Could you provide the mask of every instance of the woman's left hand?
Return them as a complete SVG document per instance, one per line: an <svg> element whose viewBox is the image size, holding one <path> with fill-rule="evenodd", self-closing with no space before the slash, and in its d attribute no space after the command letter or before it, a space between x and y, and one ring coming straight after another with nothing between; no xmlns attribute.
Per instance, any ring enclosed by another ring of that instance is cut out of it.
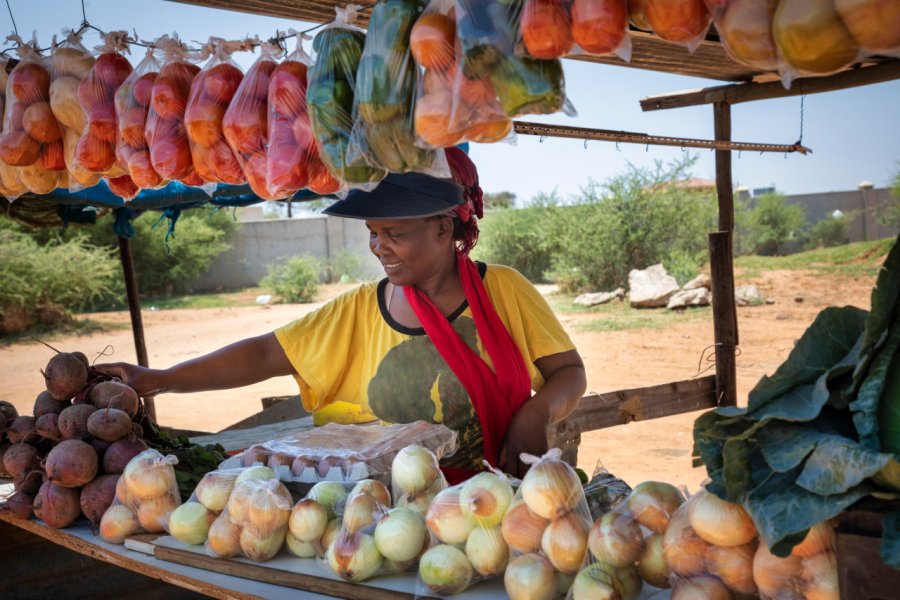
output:
<svg viewBox="0 0 900 600"><path fill-rule="evenodd" d="M500 453L500 467L509 474L519 478L523 478L530 465L523 463L520 459L520 454L524 452L540 457L548 450L548 439L547 435L548 417L545 412L540 410L536 407L530 407L527 402L514 416L509 427L505 441Z"/></svg>

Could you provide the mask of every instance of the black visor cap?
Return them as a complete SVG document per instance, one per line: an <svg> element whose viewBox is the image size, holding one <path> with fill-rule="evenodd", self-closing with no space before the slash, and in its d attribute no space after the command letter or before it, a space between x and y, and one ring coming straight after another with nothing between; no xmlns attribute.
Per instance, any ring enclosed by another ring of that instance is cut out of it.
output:
<svg viewBox="0 0 900 600"><path fill-rule="evenodd" d="M325 210L325 214L341 217L369 220L388 219L423 218L448 212L464 202L463 188L451 180L435 178L424 173L390 173L372 191L351 190L346 198L335 203Z"/></svg>

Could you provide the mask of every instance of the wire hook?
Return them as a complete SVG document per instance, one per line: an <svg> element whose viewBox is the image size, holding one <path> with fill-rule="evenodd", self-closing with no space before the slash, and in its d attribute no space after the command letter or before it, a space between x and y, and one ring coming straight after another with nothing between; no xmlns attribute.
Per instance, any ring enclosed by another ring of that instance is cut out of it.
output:
<svg viewBox="0 0 900 600"><path fill-rule="evenodd" d="M585 139L583 145L584 149L587 150L587 147L588 141L589 140Z"/></svg>

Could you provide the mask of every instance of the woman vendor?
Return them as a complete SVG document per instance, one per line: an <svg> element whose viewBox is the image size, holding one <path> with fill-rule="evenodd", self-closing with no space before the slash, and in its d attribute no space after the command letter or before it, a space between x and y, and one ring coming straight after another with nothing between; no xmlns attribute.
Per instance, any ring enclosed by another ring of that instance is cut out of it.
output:
<svg viewBox="0 0 900 600"><path fill-rule="evenodd" d="M387 278L351 290L311 313L271 333L239 341L214 352L164 369L151 369L124 363L97 365L134 388L141 397L173 392L185 393L238 387L289 374L297 378L304 407L313 413L318 424L331 421L439 422L458 432L460 449L444 461L444 469L480 470L482 458L520 478L528 467L518 459L521 452L540 455L547 450L547 426L571 414L586 389L583 361L541 294L519 273L508 267L473 262L468 256L478 238L477 219L482 217L482 193L474 164L461 149L446 149L453 181L418 173L390 174L371 192L356 190L324 211L329 215L366 220L370 249L382 264Z"/></svg>

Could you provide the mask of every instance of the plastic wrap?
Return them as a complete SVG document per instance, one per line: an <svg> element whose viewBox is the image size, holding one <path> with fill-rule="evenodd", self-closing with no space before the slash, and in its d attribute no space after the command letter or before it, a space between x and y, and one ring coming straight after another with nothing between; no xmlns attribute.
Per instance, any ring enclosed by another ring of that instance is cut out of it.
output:
<svg viewBox="0 0 900 600"><path fill-rule="evenodd" d="M760 543L752 559L752 578L758 590L759 596L762 600L801 599L820 600L839 600L840 596L835 551L835 529L833 523L826 521L813 526L802 541L792 549L791 553L785 557L774 556L764 543Z"/></svg>
<svg viewBox="0 0 900 600"><path fill-rule="evenodd" d="M868 54L876 54L896 57L900 57L900 4L889 0L835 0L834 5L843 23L863 51Z"/></svg>
<svg viewBox="0 0 900 600"><path fill-rule="evenodd" d="M456 39L456 0L432 0L414 25L410 37L410 49L416 63L424 71L420 81L415 108L414 121L416 133L425 145L436 148L450 147L465 141L489 143L508 139L512 133L512 121L505 113L491 84L481 79L470 79L461 75L458 68L458 45Z"/></svg>
<svg viewBox="0 0 900 600"><path fill-rule="evenodd" d="M274 200L285 197L276 194L267 186L268 93L270 78L277 65L276 58L282 53L279 47L264 42L260 47L260 56L248 70L240 84L226 111L222 122L225 138L238 161L251 188L256 195L267 200Z"/></svg>
<svg viewBox="0 0 900 600"><path fill-rule="evenodd" d="M164 456L156 450L150 449L137 455L129 461L118 481L116 488L116 497L101 519L99 528L101 537L108 542L122 544L126 538L140 532L159 533L164 532L164 524L169 514L181 504L181 499L173 465L178 462L174 455Z"/></svg>
<svg viewBox="0 0 900 600"><path fill-rule="evenodd" d="M628 30L628 12L625 0L524 0L519 29L520 35L516 50L517 54L539 59L554 59L569 55L587 54L600 55L614 53L624 60L631 61L631 42Z"/></svg>
<svg viewBox="0 0 900 600"><path fill-rule="evenodd" d="M27 190L21 182L16 167L7 165L0 160L0 194L10 200L14 200ZM5 117L6 100L7 86L9 74L16 62L3 55L0 58L0 123Z"/></svg>
<svg viewBox="0 0 900 600"><path fill-rule="evenodd" d="M194 169L198 176L208 182L238 185L246 183L247 179L241 166L226 139L223 128L224 116L243 78L243 73L231 57L231 53L248 48L246 42L228 41L218 38L210 38L208 45L211 49L212 56L193 81L187 103L184 122L190 146Z"/></svg>
<svg viewBox="0 0 900 600"><path fill-rule="evenodd" d="M283 482L315 483L319 481L352 482L373 477L387 481L394 456L405 446L411 444L420 444L440 458L452 454L457 448L457 433L442 425L418 421L408 424L380 425L346 425L331 423L290 436L255 445L223 462L219 468L232 468L240 466L269 465Z"/></svg>
<svg viewBox="0 0 900 600"><path fill-rule="evenodd" d="M78 89L82 81L89 75L94 63L94 58L81 43L80 36L68 31L65 41L54 47L51 59L50 78L50 107L62 129L62 143L64 163L68 171L68 181L66 186L71 193L98 184L100 175L87 169L75 156L78 141L87 124L87 116L79 100Z"/></svg>
<svg viewBox="0 0 900 600"><path fill-rule="evenodd" d="M168 182L152 167L145 131L151 97L152 87L161 67L155 48L148 48L144 57L116 91L115 102L118 125L116 141L116 158L125 169L136 187L146 189L156 189L163 186Z"/></svg>
<svg viewBox="0 0 900 600"><path fill-rule="evenodd" d="M650 28L661 39L684 46L692 53L697 48L705 37L711 22L711 17L704 0L643 0L643 13Z"/></svg>
<svg viewBox="0 0 900 600"><path fill-rule="evenodd" d="M358 6L349 5L345 8L336 8L336 18L319 31L314 39L313 48L316 53L316 61L310 73L306 96L312 130L319 148L322 161L332 175L342 184L338 192L341 196L351 187L371 189L387 175L386 170L368 165L360 156L353 162L349 161L348 151L355 118L354 110L357 74L366 35L362 30L349 24L355 19Z"/></svg>
<svg viewBox="0 0 900 600"><path fill-rule="evenodd" d="M464 79L483 80L490 83L506 115L511 118L528 114L550 114L561 110L575 114L565 97L564 80L561 62L557 59L543 60L515 56L514 49L519 33L522 4L521 0L517 0L507 3L496 0L457 0L456 8L459 69L464 77L456 79L455 97L471 105L481 91L472 92L466 89Z"/></svg>
<svg viewBox="0 0 900 600"><path fill-rule="evenodd" d="M208 554L218 557L244 556L258 562L269 560L279 553L284 544L293 501L289 491L274 476L268 468L257 467L244 470L237 478L225 508L215 519L209 529L205 547Z"/></svg>
<svg viewBox="0 0 900 600"><path fill-rule="evenodd" d="M163 36L153 42L163 54L163 64L151 87L151 97L145 131L152 167L163 178L194 186L201 185L202 181L194 170L190 147L183 121L192 81L200 69L192 62L184 45L177 38Z"/></svg>
<svg viewBox="0 0 900 600"><path fill-rule="evenodd" d="M772 33L772 22L777 2L769 0L706 0L706 4L721 41L727 52L735 61L756 69L774 71L779 68L779 61Z"/></svg>
<svg viewBox="0 0 900 600"><path fill-rule="evenodd" d="M348 151L348 162L355 163L361 157L367 164L392 172L414 171L427 173L437 177L450 178L450 173L443 153L417 145L414 121L418 71L410 51L410 33L424 6L424 0L386 0L377 4L371 14L368 32L356 77L355 108L356 118Z"/></svg>
<svg viewBox="0 0 900 600"><path fill-rule="evenodd" d="M295 32L298 47L275 68L269 83L269 106L267 172L267 184L270 190L280 197L289 197L305 186L320 194L329 194L337 191L340 185L329 173L321 162L317 145L313 134L306 102L306 96L308 73L312 60L302 47L303 35Z"/></svg>
<svg viewBox="0 0 900 600"><path fill-rule="evenodd" d="M20 58L19 63L14 67L7 80L6 101L3 131L0 137L0 159L7 165L20 167L32 165L41 161L44 147L59 141L61 137L61 129L50 108L48 59L38 54L32 46L24 44L17 48Z"/></svg>
<svg viewBox="0 0 900 600"><path fill-rule="evenodd" d="M573 40L583 52L594 55L614 54L626 61L630 61L632 49L631 39L628 29L628 13L626 0L572 0L571 16Z"/></svg>
<svg viewBox="0 0 900 600"><path fill-rule="evenodd" d="M127 49L125 32L112 32L104 37L104 43L97 48L98 54L92 68L78 86L78 97L82 108L87 118L87 123L78 141L75 152L75 159L87 170L112 178L122 176L124 172L124 165L117 165L116 152L117 123L114 97L119 87L134 70L123 54Z"/></svg>
<svg viewBox="0 0 900 600"><path fill-rule="evenodd" d="M210 470L199 482L188 500L176 508L163 519L163 526L171 536L187 544L195 545L204 544L208 538L210 526L225 508L238 478L245 469Z"/></svg>

